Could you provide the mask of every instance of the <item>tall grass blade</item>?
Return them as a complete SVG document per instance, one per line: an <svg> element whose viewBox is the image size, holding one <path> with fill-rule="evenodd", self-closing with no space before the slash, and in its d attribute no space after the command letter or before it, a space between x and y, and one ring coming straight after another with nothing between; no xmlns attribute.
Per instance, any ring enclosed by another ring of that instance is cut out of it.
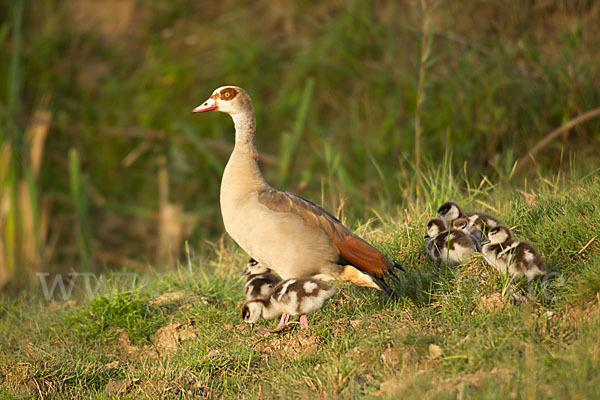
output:
<svg viewBox="0 0 600 400"><path fill-rule="evenodd" d="M87 183L86 179L81 174L79 157L76 149L71 148L69 152L69 170L71 194L74 205L76 210L77 222L76 236L81 258L81 265L80 270L83 272L92 272L93 268L93 264L91 240L91 235L89 227L88 216Z"/></svg>
<svg viewBox="0 0 600 400"><path fill-rule="evenodd" d="M35 179L34 172L31 168L27 168L25 173L26 183L25 187L27 191L29 204L27 208L30 210L31 216L31 231L23 238L29 241L33 237L35 249L35 254L30 255L32 261L38 269L44 265L42 265L43 259L43 250L40 223L40 207L36 181Z"/></svg>
<svg viewBox="0 0 600 400"><path fill-rule="evenodd" d="M278 179L278 187L285 187L289 176L289 172L294 159L306 120L314 86L314 78L308 78L306 82L303 90L291 135L288 133L284 133L280 154L280 165Z"/></svg>
<svg viewBox="0 0 600 400"><path fill-rule="evenodd" d="M7 281L20 278L20 269L16 266L20 264L20 254L17 250L19 242L19 231L18 226L19 220L18 216L17 195L17 187L16 164L12 155L11 147L7 142L3 152L8 158L5 162L6 171L4 179L0 183L2 191L0 194L0 201L5 206L0 209L0 213L4 211L4 214L0 214L0 228L2 231L0 238L3 242L3 260L0 260L3 270L1 275L5 276Z"/></svg>
<svg viewBox="0 0 600 400"><path fill-rule="evenodd" d="M204 157L206 161L213 170L220 176L222 173L224 168L224 164L213 153L213 152L204 145L198 136L197 133L187 126L181 124L181 129L185 136L200 154Z"/></svg>

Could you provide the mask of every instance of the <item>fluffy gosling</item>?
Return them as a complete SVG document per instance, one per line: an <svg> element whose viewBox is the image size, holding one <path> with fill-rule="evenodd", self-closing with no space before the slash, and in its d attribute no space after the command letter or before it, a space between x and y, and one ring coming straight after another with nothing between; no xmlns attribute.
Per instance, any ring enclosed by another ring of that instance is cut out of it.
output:
<svg viewBox="0 0 600 400"><path fill-rule="evenodd" d="M487 214L475 212L463 212L457 203L453 202L446 202L439 207L438 212L438 216L447 224L451 221L460 218L466 218L469 222L471 229L471 233L475 235L481 235L481 238L489 229L502 224L497 219Z"/></svg>
<svg viewBox="0 0 600 400"><path fill-rule="evenodd" d="M491 229L488 234L488 240L483 242L482 251L485 260L500 273L504 274L508 273L511 277L511 282L524 276L530 281L539 275L544 275L549 272L541 255L536 248L527 242L513 239L510 229L505 226L500 225Z"/></svg>
<svg viewBox="0 0 600 400"><path fill-rule="evenodd" d="M446 231L444 222L438 218L428 222L427 227L427 234L423 237L427 239L426 244L426 249L428 254L432 260L446 264L455 265L459 264L467 260L477 249L475 242L471 239L470 235L460 230L452 229Z"/></svg>
<svg viewBox="0 0 600 400"><path fill-rule="evenodd" d="M273 289L282 279L269 271L271 270L253 259L250 259L247 264L243 272L246 276L244 286L244 293L246 301L261 299L267 299L270 295Z"/></svg>
<svg viewBox="0 0 600 400"><path fill-rule="evenodd" d="M330 298L335 292L335 288L318 280L305 278L283 280L278 283L271 294L267 299L259 299L248 301L243 305L241 315L243 320L247 323L254 324L262 317L266 319L273 319L283 314L287 314L288 318L281 320L277 328L278 329L288 322L289 315L301 315L300 319L300 323L302 330L308 328L308 324L307 315L321 308L326 300Z"/></svg>
<svg viewBox="0 0 600 400"><path fill-rule="evenodd" d="M470 226L469 221L465 218L459 218L451 221L451 225L452 229L462 231L468 235L476 246L477 251L481 251L481 243L483 234L479 225L474 228Z"/></svg>

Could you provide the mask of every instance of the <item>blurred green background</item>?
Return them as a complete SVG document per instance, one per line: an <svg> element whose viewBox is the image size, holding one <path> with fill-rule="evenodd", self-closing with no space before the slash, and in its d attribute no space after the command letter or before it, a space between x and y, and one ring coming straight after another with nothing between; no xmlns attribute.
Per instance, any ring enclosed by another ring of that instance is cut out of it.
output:
<svg viewBox="0 0 600 400"><path fill-rule="evenodd" d="M477 185L484 176L492 182L517 185L543 174L594 172L600 151L600 119L590 119L545 145L525 168L514 169L516 160L525 156L549 131L600 105L600 2L591 0L480 0L433 2L394 0L364 1L34 0L2 0L0 8L0 289L11 290L35 279L35 272L100 271L110 268L163 268L185 255L185 239L196 255L224 234L218 204L220 177L233 143L233 124L224 114L193 115L190 111L223 84L244 86L254 100L258 126L258 146L266 179L275 187L295 191L334 210L344 201L345 218L365 220L376 213L396 213L419 196L419 178L447 158L465 185ZM415 166L416 117L419 121L422 162Z"/></svg>

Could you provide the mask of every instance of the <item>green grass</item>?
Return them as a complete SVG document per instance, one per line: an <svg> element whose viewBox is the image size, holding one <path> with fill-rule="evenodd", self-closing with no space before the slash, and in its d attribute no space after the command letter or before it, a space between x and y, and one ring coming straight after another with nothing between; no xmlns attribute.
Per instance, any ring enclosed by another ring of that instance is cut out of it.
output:
<svg viewBox="0 0 600 400"><path fill-rule="evenodd" d="M455 195L469 209L481 208L476 200L484 198L500 219L516 227L517 235L538 247L557 276L546 281L538 280L529 289L523 282L518 287L531 295L533 300L516 304L498 297L505 281L478 256L465 265L450 269L432 264L425 255L422 240L425 221L438 203L413 205L414 211L383 217L377 230L373 224L349 225L409 268L395 287L402 295L398 303L391 302L374 290L339 284L337 294L310 318L311 330L295 329L260 339L238 317L243 298L240 271L246 257L229 240L216 247L211 257L198 259L167 274L145 276L128 286L111 280L100 294L90 300L80 296L76 302L42 302L35 293L2 302L0 340L0 393L7 398L61 397L188 398L204 397L243 398L482 398L597 398L600 394L600 206L600 180L596 177L551 182L541 179L526 195L500 186L487 191L485 196ZM260 321L259 326L274 327L276 321Z"/></svg>

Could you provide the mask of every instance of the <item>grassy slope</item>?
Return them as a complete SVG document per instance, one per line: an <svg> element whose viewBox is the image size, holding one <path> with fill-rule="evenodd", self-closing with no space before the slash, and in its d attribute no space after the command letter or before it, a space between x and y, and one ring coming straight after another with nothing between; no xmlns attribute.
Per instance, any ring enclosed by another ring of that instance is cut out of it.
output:
<svg viewBox="0 0 600 400"><path fill-rule="evenodd" d="M30 300L4 301L0 313L0 394L6 397L37 397L39 393L64 397L109 396L190 398L195 396L259 398L290 397L350 397L369 396L413 398L485 398L598 398L600 394L600 241L597 236L600 231L600 179L588 178L564 184L542 181L528 195L498 189L490 193L490 204L508 224L516 225L520 236L538 245L553 270L562 274L544 291L538 281L531 290L538 300L513 305L498 298L505 281L478 258L470 264L453 270L435 266L425 257L422 245L423 224L435 203L384 219L380 231L364 225L356 229L409 267L397 289L404 295L399 303L390 303L373 290L340 285L340 290L326 306L311 317L312 328L308 331L293 330L261 339L251 334L238 315L242 301L240 269L245 256L233 246L220 246L212 257L138 284L131 290L114 289L108 294L74 304L61 302L37 305ZM261 325L274 327L274 320Z"/></svg>

